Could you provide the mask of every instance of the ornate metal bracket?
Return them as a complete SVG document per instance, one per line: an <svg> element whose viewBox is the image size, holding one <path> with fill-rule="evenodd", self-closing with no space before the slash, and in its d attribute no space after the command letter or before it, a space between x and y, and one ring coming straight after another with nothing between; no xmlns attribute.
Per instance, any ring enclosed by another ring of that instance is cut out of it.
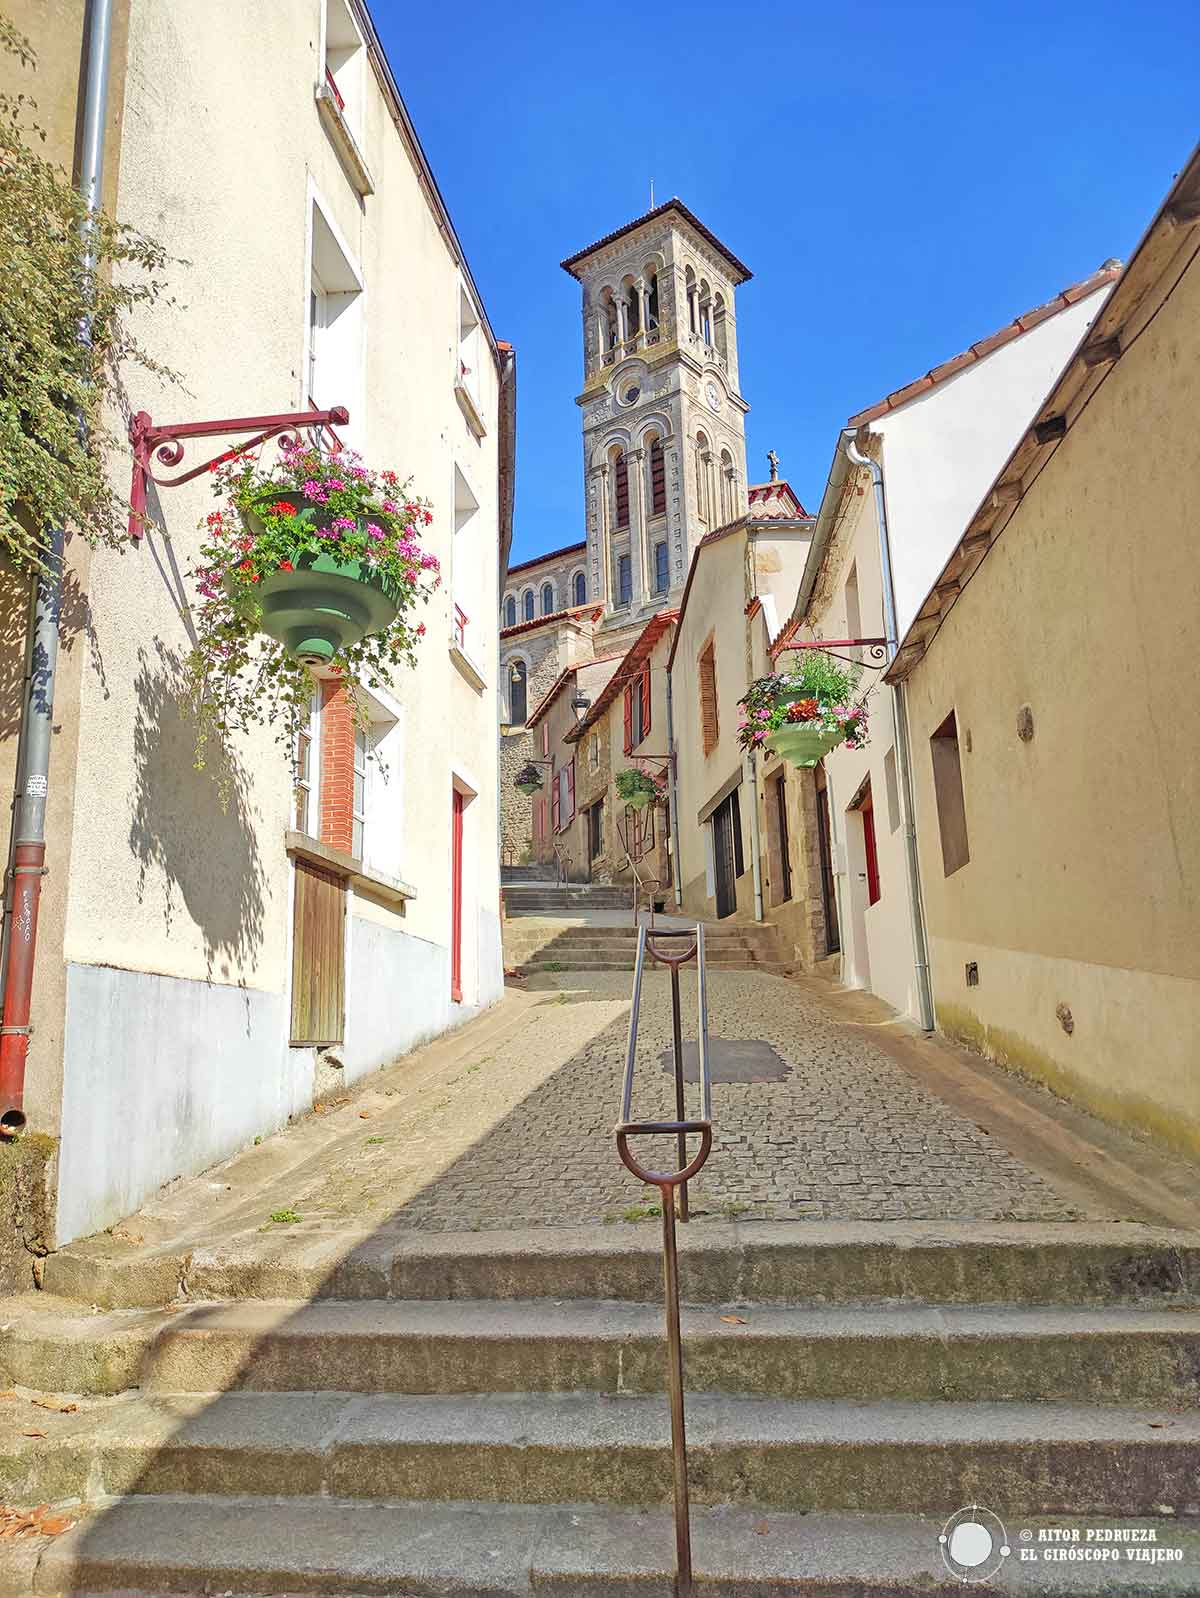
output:
<svg viewBox="0 0 1200 1598"><path fill-rule="evenodd" d="M858 665L866 664L868 669L882 670L887 663L887 640L883 638L853 638L847 639L800 641L790 641L782 652L805 649L820 650L848 663ZM836 654L837 649L849 647L865 648L868 656L868 662L859 661L847 656Z"/></svg>
<svg viewBox="0 0 1200 1598"><path fill-rule="evenodd" d="M180 486L238 454L245 453L276 437L297 444L299 432L316 429L318 433L328 432L336 444L340 442L332 428L349 423L349 411L341 405L328 409L163 426L156 426L147 412L138 412L130 422L129 435L133 450L133 466L130 499L129 534L138 539L144 531L148 479L161 489ZM186 439L238 435L250 433L254 435L235 449L228 450L174 477L158 477L151 468L152 456L162 467L173 468L182 463Z"/></svg>

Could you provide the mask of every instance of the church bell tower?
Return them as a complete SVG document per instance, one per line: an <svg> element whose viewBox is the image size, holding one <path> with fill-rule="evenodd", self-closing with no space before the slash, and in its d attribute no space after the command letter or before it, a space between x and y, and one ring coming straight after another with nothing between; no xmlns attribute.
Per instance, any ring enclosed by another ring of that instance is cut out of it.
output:
<svg viewBox="0 0 1200 1598"><path fill-rule="evenodd" d="M585 383L577 401L583 413L588 597L603 605L602 630L637 626L660 609L679 603L693 550L705 535L735 520L747 511L744 417L748 409L739 389L734 291L752 275L678 199L672 199L561 263L581 285Z"/></svg>

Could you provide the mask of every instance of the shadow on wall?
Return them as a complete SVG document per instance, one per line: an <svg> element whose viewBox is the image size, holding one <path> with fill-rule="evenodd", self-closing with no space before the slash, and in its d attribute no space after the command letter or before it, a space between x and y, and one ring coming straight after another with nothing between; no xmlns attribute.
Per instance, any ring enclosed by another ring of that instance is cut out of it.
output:
<svg viewBox="0 0 1200 1598"><path fill-rule="evenodd" d="M188 707L188 683L181 655L157 640L152 654L140 649L135 695L133 818L128 843L139 864L138 895L144 900L152 873L162 877L164 931L171 933L178 898L203 935L209 978L237 981L263 941L265 877L255 831L246 771L232 752L210 740L204 769L195 768L196 726Z"/></svg>
<svg viewBox="0 0 1200 1598"><path fill-rule="evenodd" d="M5 562L0 565L0 745L15 741L19 736L22 712L31 580L29 573ZM80 634L86 636L91 646L93 667L104 696L108 698L108 689L92 623L89 601L79 582L76 572L68 566L64 572L60 619L60 654L69 654Z"/></svg>

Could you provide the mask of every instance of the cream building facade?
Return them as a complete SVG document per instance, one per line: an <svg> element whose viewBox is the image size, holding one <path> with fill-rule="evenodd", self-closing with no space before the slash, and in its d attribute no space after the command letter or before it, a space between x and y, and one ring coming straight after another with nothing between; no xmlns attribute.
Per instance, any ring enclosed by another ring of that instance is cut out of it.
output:
<svg viewBox="0 0 1200 1598"><path fill-rule="evenodd" d="M1195 564L1195 420L1200 410L1200 157L1197 151L1186 165L1126 269L963 527L917 609L892 673L907 694L915 769L919 843L938 1025L942 1030L1125 1127L1142 1131L1191 1156L1200 1153L1200 810L1200 714L1192 688L1200 643Z"/></svg>
<svg viewBox="0 0 1200 1598"><path fill-rule="evenodd" d="M169 1179L205 1168L336 1089L495 1002L502 990L496 728L499 579L511 531L513 355L494 338L446 209L364 6L357 0L309 0L270 9L214 0L202 26L167 0L126 0L115 9L106 192L114 214L159 239L171 254L175 306L161 305L135 329L154 357L180 373L186 389L131 375L129 404L161 423L348 407L344 441L407 479L434 507L425 542L440 559L446 581L429 609L417 667L377 693L348 777L328 759L347 729L336 685L316 684L307 781L299 787L269 729L233 744L199 773L183 699L198 521L214 502L204 480L150 494L150 529L120 554L71 547L50 781L48 870L37 950L25 1108L30 1125L57 1137L57 1242L112 1224ZM74 143L82 7L17 5L14 18L38 46L66 152ZM341 1021L318 1039L295 1038L297 988L317 978L332 983ZM312 948L299 901L319 891L331 917L328 946ZM346 782L354 829L333 825L332 781ZM128 486L128 457L113 460L114 481ZM203 445L189 444L187 465L203 461ZM17 739L8 737L3 756L11 772ZM221 767L232 797L222 809Z"/></svg>
<svg viewBox="0 0 1200 1598"><path fill-rule="evenodd" d="M840 977L847 986L871 990L906 1015L931 1025L920 924L920 897L910 865L906 768L894 694L881 678L886 663L889 600L894 606L898 632L907 627L980 496L1110 291L1120 269L1110 264L854 418L839 436L789 628L776 649L777 669L785 673L800 654L786 646L829 640L835 653L860 665L869 711L869 741L862 749L837 748L824 758L819 774L795 773L809 789L804 802L817 823L824 889L818 956L840 952ZM881 556L880 504L884 503L892 582L889 594ZM799 804L794 825L806 825Z"/></svg>

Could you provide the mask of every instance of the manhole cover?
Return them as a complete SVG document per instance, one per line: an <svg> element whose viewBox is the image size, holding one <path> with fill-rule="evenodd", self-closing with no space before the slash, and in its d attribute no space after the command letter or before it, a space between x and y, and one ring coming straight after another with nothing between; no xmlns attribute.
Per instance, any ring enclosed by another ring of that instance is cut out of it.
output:
<svg viewBox="0 0 1200 1598"><path fill-rule="evenodd" d="M791 1074L791 1069L774 1048L763 1040L731 1040L709 1038L710 1079L714 1083L753 1083L782 1081ZM699 1064L698 1045L693 1041L685 1041L683 1048L685 1081L696 1084L699 1080ZM669 1047L661 1054L662 1070L673 1076L673 1050Z"/></svg>

